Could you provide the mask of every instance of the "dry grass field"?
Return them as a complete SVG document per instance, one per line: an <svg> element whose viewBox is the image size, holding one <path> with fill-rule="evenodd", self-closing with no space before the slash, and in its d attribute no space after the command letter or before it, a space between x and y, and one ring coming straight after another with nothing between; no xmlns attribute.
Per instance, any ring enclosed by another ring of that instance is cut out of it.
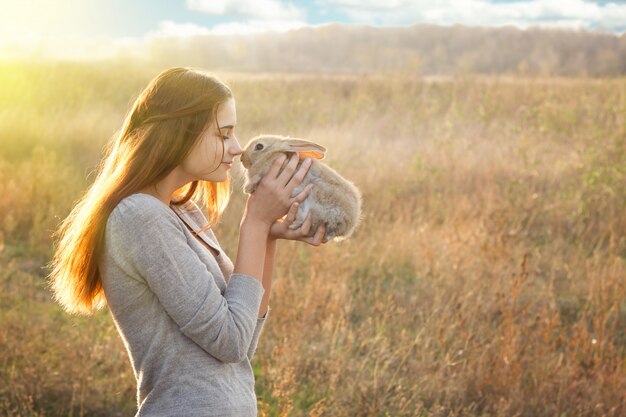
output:
<svg viewBox="0 0 626 417"><path fill-rule="evenodd" d="M276 133L312 139L329 147L328 163L362 189L364 221L352 239L315 248L301 243L280 241L270 314L254 360L260 416L553 416L626 416L626 79L449 78L427 79L400 74L361 76L269 75L218 74L234 89L238 107L238 136L242 145L258 133ZM70 317L53 303L45 282L45 265L52 255L51 233L90 184L105 143L113 137L134 97L160 69L118 64L0 64L0 414L7 416L129 416L135 412L135 383L125 351L107 310L90 317ZM215 233L234 260L244 199L241 180L234 177L232 200Z"/></svg>

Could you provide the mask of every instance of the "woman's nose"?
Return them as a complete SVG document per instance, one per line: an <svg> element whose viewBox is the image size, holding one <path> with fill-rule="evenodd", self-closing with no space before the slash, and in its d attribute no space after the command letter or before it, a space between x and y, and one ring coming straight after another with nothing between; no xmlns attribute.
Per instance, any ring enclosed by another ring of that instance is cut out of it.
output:
<svg viewBox="0 0 626 417"><path fill-rule="evenodd" d="M233 156L237 156L243 153L243 151L237 139L235 138L233 138L233 145L229 150L229 151Z"/></svg>

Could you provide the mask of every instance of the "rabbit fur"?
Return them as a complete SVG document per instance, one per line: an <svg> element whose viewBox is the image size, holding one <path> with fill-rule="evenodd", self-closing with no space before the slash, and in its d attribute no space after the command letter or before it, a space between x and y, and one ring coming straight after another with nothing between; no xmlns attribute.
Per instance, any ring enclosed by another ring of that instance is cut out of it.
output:
<svg viewBox="0 0 626 417"><path fill-rule="evenodd" d="M300 139L273 135L262 135L254 138L247 144L241 156L241 161L246 171L246 182L244 186L244 191L249 194L254 191L275 160L282 154L290 156L297 151L300 158L298 168L305 157L312 157L312 163L305 177L292 193L292 198L300 193L307 185L312 183L313 187L307 197L300 205L294 222L290 225L290 229L296 229L301 226L310 211L312 226L308 236L313 236L319 225L324 223L326 227L325 239L338 241L349 237L359 224L361 215L361 194L354 184L342 177L334 170L318 160L324 159L326 149L322 146L312 142Z"/></svg>

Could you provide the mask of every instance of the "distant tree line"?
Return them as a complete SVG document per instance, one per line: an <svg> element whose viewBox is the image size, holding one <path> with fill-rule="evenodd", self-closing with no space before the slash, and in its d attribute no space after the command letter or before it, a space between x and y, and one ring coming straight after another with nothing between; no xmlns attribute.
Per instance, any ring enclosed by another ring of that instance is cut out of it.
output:
<svg viewBox="0 0 626 417"><path fill-rule="evenodd" d="M614 76L626 74L626 35L575 30L534 28L523 30L513 27L494 28L455 26L448 27L422 24L406 27L381 28L334 24L317 27L304 28L284 33L268 33L256 35L226 36L199 36L185 39L161 38L151 41L150 56L160 64L181 64L228 71L365 73L374 72L405 72L423 75L486 74L585 76Z"/></svg>

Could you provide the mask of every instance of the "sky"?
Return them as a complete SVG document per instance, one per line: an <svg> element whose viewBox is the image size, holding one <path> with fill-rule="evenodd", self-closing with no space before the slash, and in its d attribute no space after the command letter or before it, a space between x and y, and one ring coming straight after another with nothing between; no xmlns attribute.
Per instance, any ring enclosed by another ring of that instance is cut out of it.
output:
<svg viewBox="0 0 626 417"><path fill-rule="evenodd" d="M283 32L301 27L337 23L367 25L379 27L390 26L407 26L419 23L447 25L460 24L470 26L496 26L513 25L523 29L533 26L582 29L620 34L626 32L626 0L389 0L311 0L307 1L259 0L0 0L0 57L11 50L6 45L14 46L53 43L62 44L99 41L102 47L105 43L132 43L160 37L182 37L205 34L227 35L232 34L250 34L268 31Z"/></svg>

